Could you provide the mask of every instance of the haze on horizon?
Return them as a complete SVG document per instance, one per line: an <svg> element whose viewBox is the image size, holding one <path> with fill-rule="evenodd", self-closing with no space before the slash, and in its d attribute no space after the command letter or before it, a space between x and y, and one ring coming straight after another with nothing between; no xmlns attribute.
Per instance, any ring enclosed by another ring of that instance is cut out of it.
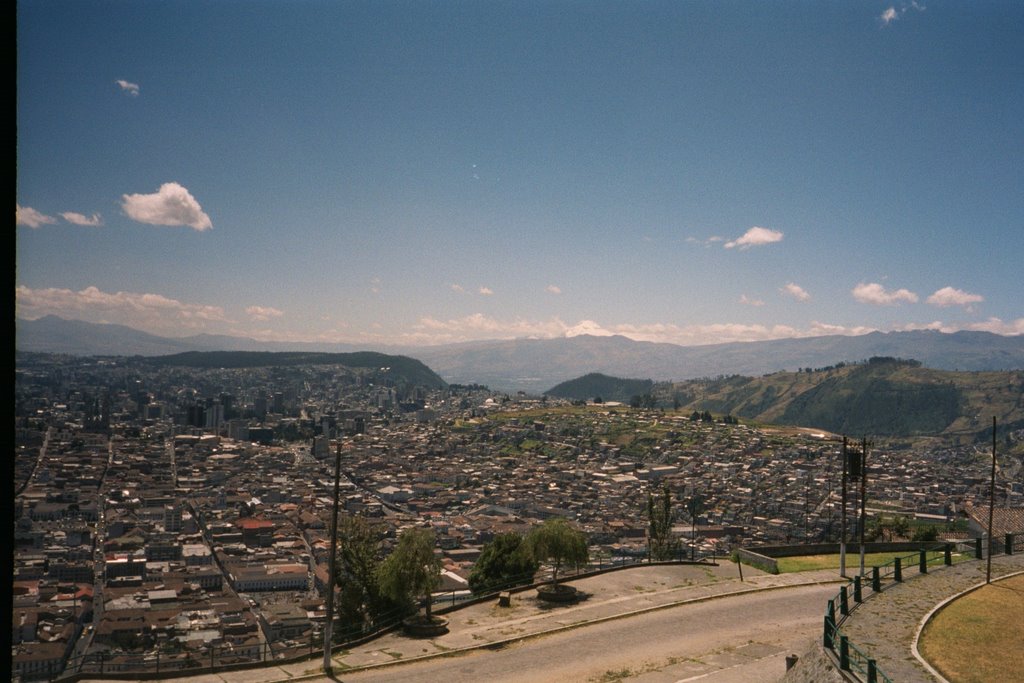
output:
<svg viewBox="0 0 1024 683"><path fill-rule="evenodd" d="M974 330L1024 335L1020 257L1024 252L1024 4L1009 1L892 3L579 2L150 2L30 0L17 6L16 316L32 320L46 315L129 326L159 335L227 334L266 340L412 345L487 339L611 334L686 345L907 329Z"/></svg>

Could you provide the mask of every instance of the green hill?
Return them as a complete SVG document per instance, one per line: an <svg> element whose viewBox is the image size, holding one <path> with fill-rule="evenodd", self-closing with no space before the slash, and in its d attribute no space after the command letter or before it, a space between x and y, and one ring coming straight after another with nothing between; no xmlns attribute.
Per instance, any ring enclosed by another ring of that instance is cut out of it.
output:
<svg viewBox="0 0 1024 683"><path fill-rule="evenodd" d="M367 351L346 353L290 352L211 351L207 352L190 352L145 358L145 362L160 365L205 368L235 368L308 365L339 365L352 368L365 368L386 371L392 378L405 380L411 384L433 388L444 388L446 384L443 379L420 361L406 356L391 355Z"/></svg>
<svg viewBox="0 0 1024 683"><path fill-rule="evenodd" d="M633 397L646 395L651 393L654 386L653 380L627 379L613 377L599 373L591 373L584 376L558 384L545 393L552 396L577 400L586 400L600 397L606 401L616 401L629 402Z"/></svg>
<svg viewBox="0 0 1024 683"><path fill-rule="evenodd" d="M992 416L997 417L1001 427L1024 426L1024 371L958 372L922 368L918 362L875 357L868 362L795 372L780 372L756 378L738 376L657 386L656 393L662 405L678 400L684 410L705 410L761 422L818 428L837 433L888 436L950 435L977 435L989 429Z"/></svg>

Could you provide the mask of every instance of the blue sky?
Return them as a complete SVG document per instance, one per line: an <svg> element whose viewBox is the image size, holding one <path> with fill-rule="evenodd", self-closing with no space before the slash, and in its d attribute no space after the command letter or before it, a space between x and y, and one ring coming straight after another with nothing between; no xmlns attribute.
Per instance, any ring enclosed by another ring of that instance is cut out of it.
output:
<svg viewBox="0 0 1024 683"><path fill-rule="evenodd" d="M1024 2L695 2L515 1L316 2L302 1L58 2L27 0L17 10L17 315L121 323L161 335L225 333L271 340L414 344L596 333L686 344L926 328L1024 334Z"/></svg>

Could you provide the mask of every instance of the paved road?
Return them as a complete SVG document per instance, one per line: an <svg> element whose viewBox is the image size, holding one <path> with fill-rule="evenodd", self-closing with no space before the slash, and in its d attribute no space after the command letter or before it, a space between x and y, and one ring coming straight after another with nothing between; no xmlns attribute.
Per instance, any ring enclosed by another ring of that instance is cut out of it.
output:
<svg viewBox="0 0 1024 683"><path fill-rule="evenodd" d="M520 642L499 651L482 651L348 674L337 672L344 683L403 682L427 683L437 681L446 683L509 682L529 681L539 683L627 680L648 683L695 680L712 683L778 681L785 670L785 655L804 652L821 631L822 605L835 593L835 585L813 585L716 599L587 626Z"/></svg>

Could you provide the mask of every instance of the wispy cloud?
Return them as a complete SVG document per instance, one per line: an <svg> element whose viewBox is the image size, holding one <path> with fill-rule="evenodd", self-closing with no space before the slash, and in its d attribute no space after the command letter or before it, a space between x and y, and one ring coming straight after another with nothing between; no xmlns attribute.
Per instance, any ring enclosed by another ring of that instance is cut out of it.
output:
<svg viewBox="0 0 1024 683"><path fill-rule="evenodd" d="M926 6L922 3L916 2L916 0L912 0L909 4L903 3L898 10L895 6L891 6L884 10L878 18L880 25L884 28L889 26L894 22L904 16L911 9L918 12L925 12Z"/></svg>
<svg viewBox="0 0 1024 683"><path fill-rule="evenodd" d="M186 303L154 293L119 292L109 293L92 286L79 291L57 288L34 289L20 285L16 290L16 314L22 318L34 319L49 314L92 322L121 324L151 332L178 336L182 330L204 330L209 323L229 322L222 307Z"/></svg>
<svg viewBox="0 0 1024 683"><path fill-rule="evenodd" d="M963 331L983 331L1001 335L1013 336L1024 335L1024 317L1009 321L1004 321L997 317L991 317L983 321L961 324L948 324L941 321L935 321L928 323L909 323L897 328L902 331L917 330L933 330L948 333Z"/></svg>
<svg viewBox="0 0 1024 683"><path fill-rule="evenodd" d="M765 305L764 301L760 299L747 297L745 294L742 294L739 299L739 303L755 307L760 307Z"/></svg>
<svg viewBox="0 0 1024 683"><path fill-rule="evenodd" d="M724 241L724 238L720 236L712 236L705 239L701 239L690 236L684 239L688 243L700 245L706 248L711 246L716 243Z"/></svg>
<svg viewBox="0 0 1024 683"><path fill-rule="evenodd" d="M485 286L481 286L478 291L480 295L489 296L495 294L491 288Z"/></svg>
<svg viewBox="0 0 1024 683"><path fill-rule="evenodd" d="M139 85L125 80L120 79L115 82L123 92L130 96L135 97L139 96L140 89Z"/></svg>
<svg viewBox="0 0 1024 683"><path fill-rule="evenodd" d="M102 220L99 214L95 213L90 217L86 216L83 214L75 212L63 212L59 215L66 221L73 224L81 226L98 226L102 225Z"/></svg>
<svg viewBox="0 0 1024 683"><path fill-rule="evenodd" d="M122 208L128 217L138 222L155 225L174 226L187 226L199 231L204 231L212 228L210 217L203 211L200 205L185 187L176 182L169 182L161 185L158 191L152 194L123 194Z"/></svg>
<svg viewBox="0 0 1024 683"><path fill-rule="evenodd" d="M810 300L811 296L808 292L798 285L792 282L791 282L780 288L780 292L792 297L798 301L805 302Z"/></svg>
<svg viewBox="0 0 1024 683"><path fill-rule="evenodd" d="M452 283L450 286L451 289L456 292L463 293L467 290L461 285L456 283Z"/></svg>
<svg viewBox="0 0 1024 683"><path fill-rule="evenodd" d="M926 299L927 303L935 306L942 307L962 306L968 310L972 310L972 304L984 302L984 297L977 294L973 294L948 286L936 291Z"/></svg>
<svg viewBox="0 0 1024 683"><path fill-rule="evenodd" d="M246 308L245 311L253 321L267 321L273 318L277 318L283 316L284 312L276 308L253 305Z"/></svg>
<svg viewBox="0 0 1024 683"><path fill-rule="evenodd" d="M725 243L723 247L730 249L737 247L745 249L755 246L763 245L782 241L784 234L780 231L762 227L754 226L749 229L740 237L736 239Z"/></svg>
<svg viewBox="0 0 1024 683"><path fill-rule="evenodd" d="M557 295L561 294L562 292L561 288L553 284L550 284L545 288L547 292Z"/></svg>
<svg viewBox="0 0 1024 683"><path fill-rule="evenodd" d="M889 306L901 304L901 302L914 303L918 302L918 295L906 289L900 289L893 291L888 291L879 283L860 283L850 291L856 301L863 303Z"/></svg>
<svg viewBox="0 0 1024 683"><path fill-rule="evenodd" d="M53 217L46 215L30 207L22 207L16 203L16 225L20 225L32 228L38 228L43 225L56 223L57 219Z"/></svg>

